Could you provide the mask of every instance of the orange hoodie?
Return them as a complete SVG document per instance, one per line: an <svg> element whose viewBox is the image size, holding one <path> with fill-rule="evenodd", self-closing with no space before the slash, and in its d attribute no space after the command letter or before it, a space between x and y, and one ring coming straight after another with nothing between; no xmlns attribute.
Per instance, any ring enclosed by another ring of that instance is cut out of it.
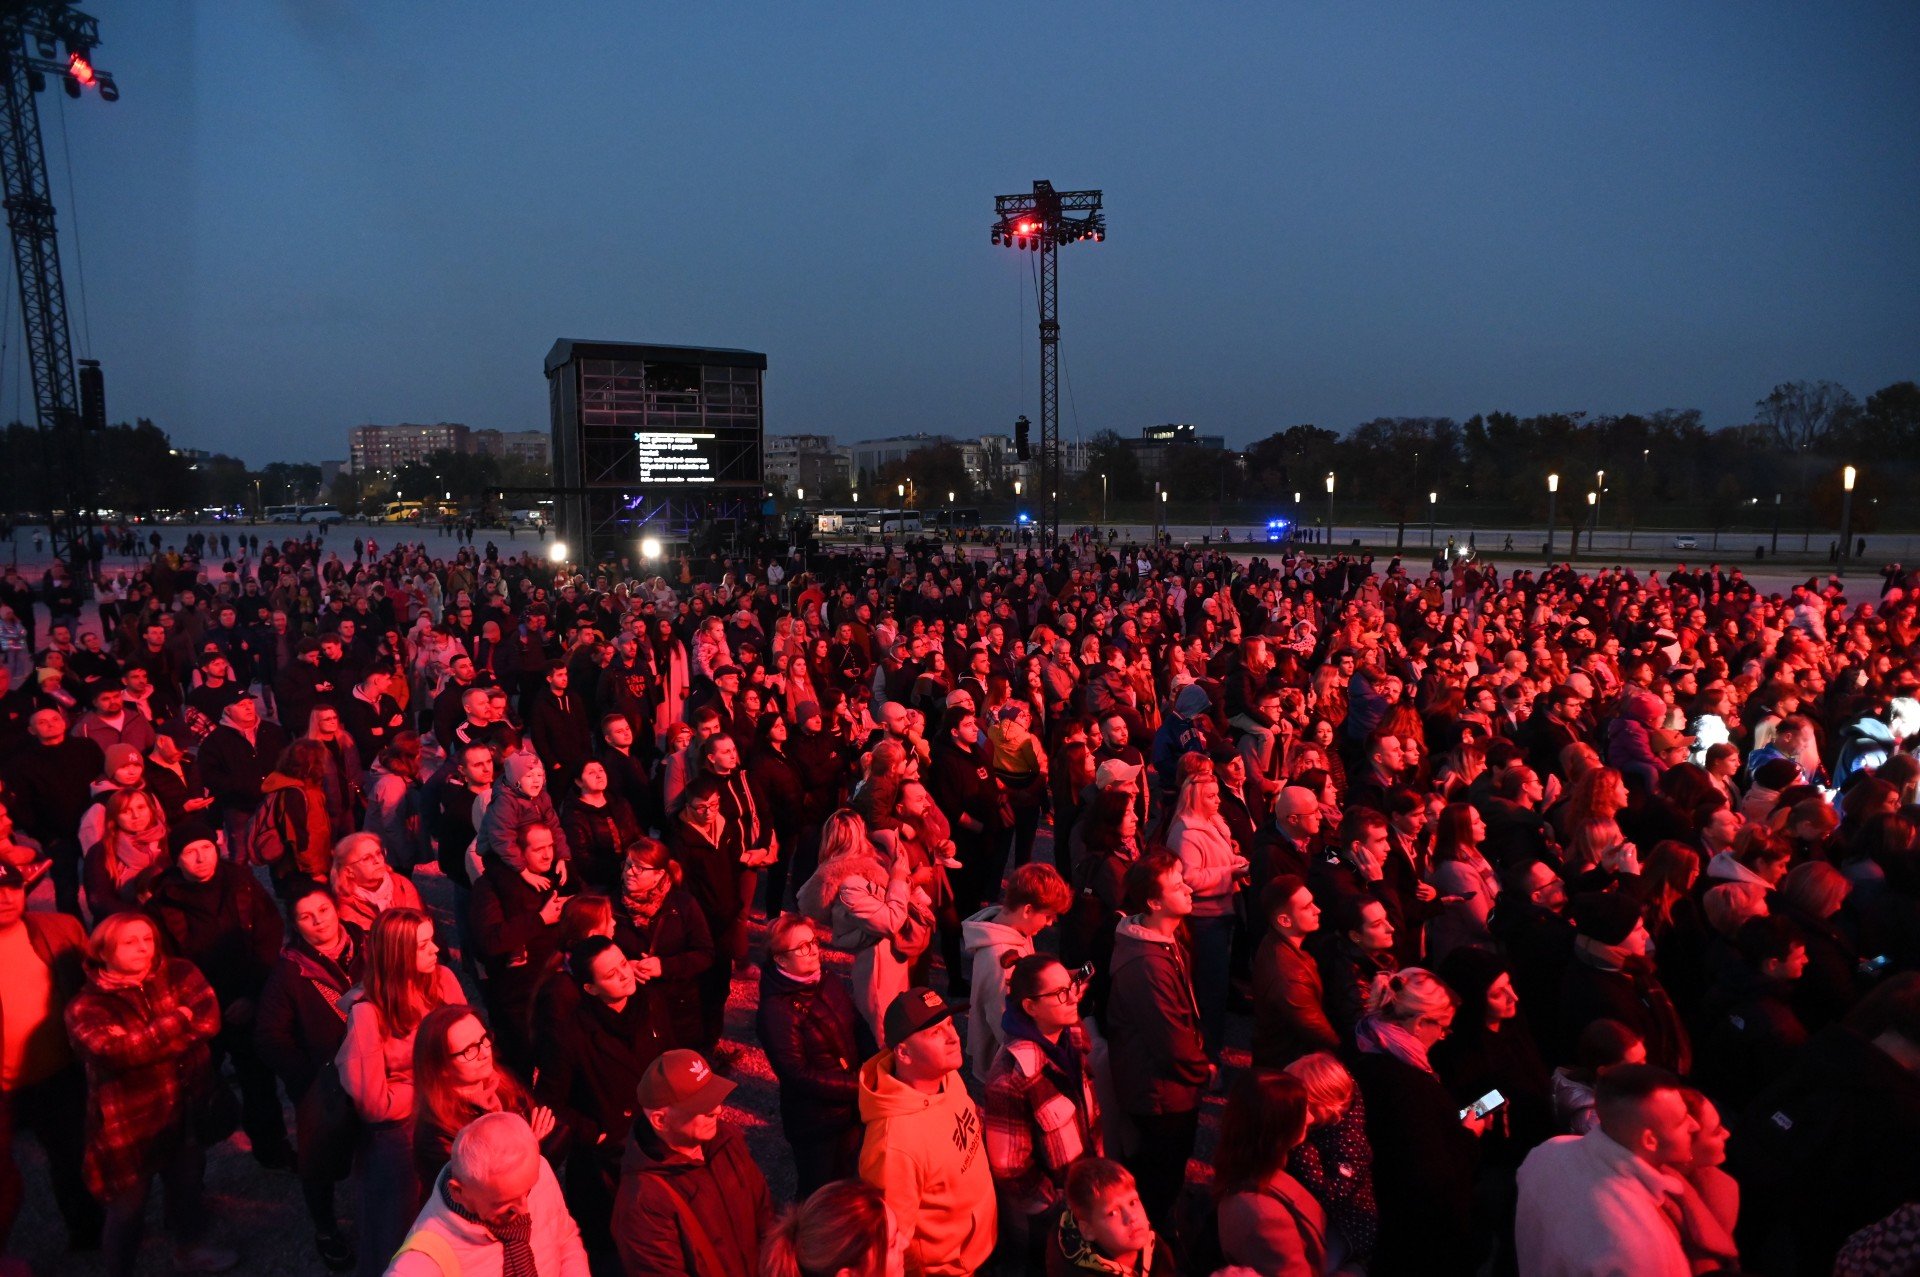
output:
<svg viewBox="0 0 1920 1277"><path fill-rule="evenodd" d="M865 1062L859 1074L859 1110L866 1127L860 1159L860 1176L881 1190L900 1227L914 1237L905 1259L908 1277L964 1277L981 1269L991 1257L997 1234L995 1188L984 1148L980 1116L957 1071L945 1077L938 1092L927 1095L895 1077L891 1052L884 1052Z"/></svg>

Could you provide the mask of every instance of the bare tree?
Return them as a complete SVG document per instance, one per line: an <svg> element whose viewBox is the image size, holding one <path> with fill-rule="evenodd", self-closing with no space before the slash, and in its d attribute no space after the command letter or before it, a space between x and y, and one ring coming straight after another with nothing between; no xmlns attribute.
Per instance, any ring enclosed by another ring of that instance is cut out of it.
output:
<svg viewBox="0 0 1920 1277"><path fill-rule="evenodd" d="M1848 423L1858 411L1857 401L1847 389L1833 381L1801 381L1778 384L1769 395L1756 403L1757 421L1767 427L1776 446L1788 452L1820 447L1838 428Z"/></svg>

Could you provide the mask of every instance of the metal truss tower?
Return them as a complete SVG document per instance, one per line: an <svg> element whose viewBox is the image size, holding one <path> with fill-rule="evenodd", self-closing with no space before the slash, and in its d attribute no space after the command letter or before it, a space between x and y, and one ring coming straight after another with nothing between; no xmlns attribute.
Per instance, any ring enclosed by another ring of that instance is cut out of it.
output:
<svg viewBox="0 0 1920 1277"><path fill-rule="evenodd" d="M1042 544L1056 544L1059 536L1059 490L1063 473L1059 434L1058 391L1058 248L1084 239L1099 243L1106 236L1101 190L1056 192L1049 181L1036 180L1030 193L995 196L996 216L991 238L994 245L1039 252L1039 315L1041 388L1039 518Z"/></svg>
<svg viewBox="0 0 1920 1277"><path fill-rule="evenodd" d="M76 377L55 222L38 115L37 96L56 77L70 97L80 98L91 87L109 102L119 98L113 78L92 66L92 51L98 43L98 21L74 7L72 0L0 0L0 174L14 254L38 425L46 445L47 468L57 487L46 495L53 549L82 578L92 556L93 498L85 466L85 430L104 428L104 400L97 363L86 361Z"/></svg>

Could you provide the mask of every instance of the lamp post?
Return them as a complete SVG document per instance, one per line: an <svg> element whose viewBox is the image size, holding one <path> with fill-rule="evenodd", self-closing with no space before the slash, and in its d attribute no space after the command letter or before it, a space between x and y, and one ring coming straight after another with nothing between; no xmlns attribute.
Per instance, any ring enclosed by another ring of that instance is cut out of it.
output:
<svg viewBox="0 0 1920 1277"><path fill-rule="evenodd" d="M1590 530L1589 542L1590 552L1597 553L1597 503L1599 494L1604 492L1604 480L1605 470L1601 469L1596 471L1596 487L1592 503L1592 526Z"/></svg>
<svg viewBox="0 0 1920 1277"><path fill-rule="evenodd" d="M1838 575L1844 577L1850 556L1851 544L1851 508L1857 473L1855 466L1849 465L1843 468L1843 507L1841 524L1838 566Z"/></svg>
<svg viewBox="0 0 1920 1277"><path fill-rule="evenodd" d="M1590 490L1587 496L1587 502L1590 508L1589 533L1589 552L1590 556L1598 555L1594 544L1597 531L1597 509L1598 493Z"/></svg>
<svg viewBox="0 0 1920 1277"><path fill-rule="evenodd" d="M1777 492L1774 500L1775 512L1769 555L1777 558L1778 550L1778 540L1781 516L1782 494Z"/></svg>
<svg viewBox="0 0 1920 1277"><path fill-rule="evenodd" d="M1545 551L1547 565L1551 566L1553 559L1553 547L1555 531L1557 499L1557 493L1559 485L1559 475L1555 473L1547 475L1547 483L1549 494L1549 510L1547 536Z"/></svg>
<svg viewBox="0 0 1920 1277"><path fill-rule="evenodd" d="M1334 472L1329 471L1325 480L1328 510L1327 521L1327 542L1330 552L1334 542L1334 498L1336 482Z"/></svg>
<svg viewBox="0 0 1920 1277"><path fill-rule="evenodd" d="M1167 523L1166 505L1169 495L1168 491L1163 488L1160 492L1161 511L1160 520L1162 531L1170 538L1170 529Z"/></svg>
<svg viewBox="0 0 1920 1277"><path fill-rule="evenodd" d="M1108 494L1109 488L1108 475L1103 472L1100 476L1102 483L1101 524L1106 524L1108 520Z"/></svg>
<svg viewBox="0 0 1920 1277"><path fill-rule="evenodd" d="M1437 513L1437 491L1429 491L1429 546L1430 550L1435 547L1435 525Z"/></svg>

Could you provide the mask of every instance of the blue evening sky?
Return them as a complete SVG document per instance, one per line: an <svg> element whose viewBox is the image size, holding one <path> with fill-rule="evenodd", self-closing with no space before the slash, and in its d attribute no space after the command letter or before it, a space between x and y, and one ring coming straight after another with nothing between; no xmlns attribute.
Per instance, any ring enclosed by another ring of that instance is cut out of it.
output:
<svg viewBox="0 0 1920 1277"><path fill-rule="evenodd" d="M983 434L1038 406L1031 257L989 246L992 198L1040 179L1105 190L1111 239L1061 254L1065 433L1187 420L1240 444L1302 420L1342 429L1373 416L1700 407L1711 425L1738 423L1777 381L1829 377L1861 394L1920 373L1920 5L1884 3L1366 3L979 5L441 0L92 0L121 102L40 97L79 345L105 362L113 418L152 417L183 443L265 460L341 457L353 423L452 420L501 429L547 428L542 356L556 336L735 346L768 352L768 430L859 438L919 430ZM17 331L0 366L0 411L25 408Z"/></svg>

